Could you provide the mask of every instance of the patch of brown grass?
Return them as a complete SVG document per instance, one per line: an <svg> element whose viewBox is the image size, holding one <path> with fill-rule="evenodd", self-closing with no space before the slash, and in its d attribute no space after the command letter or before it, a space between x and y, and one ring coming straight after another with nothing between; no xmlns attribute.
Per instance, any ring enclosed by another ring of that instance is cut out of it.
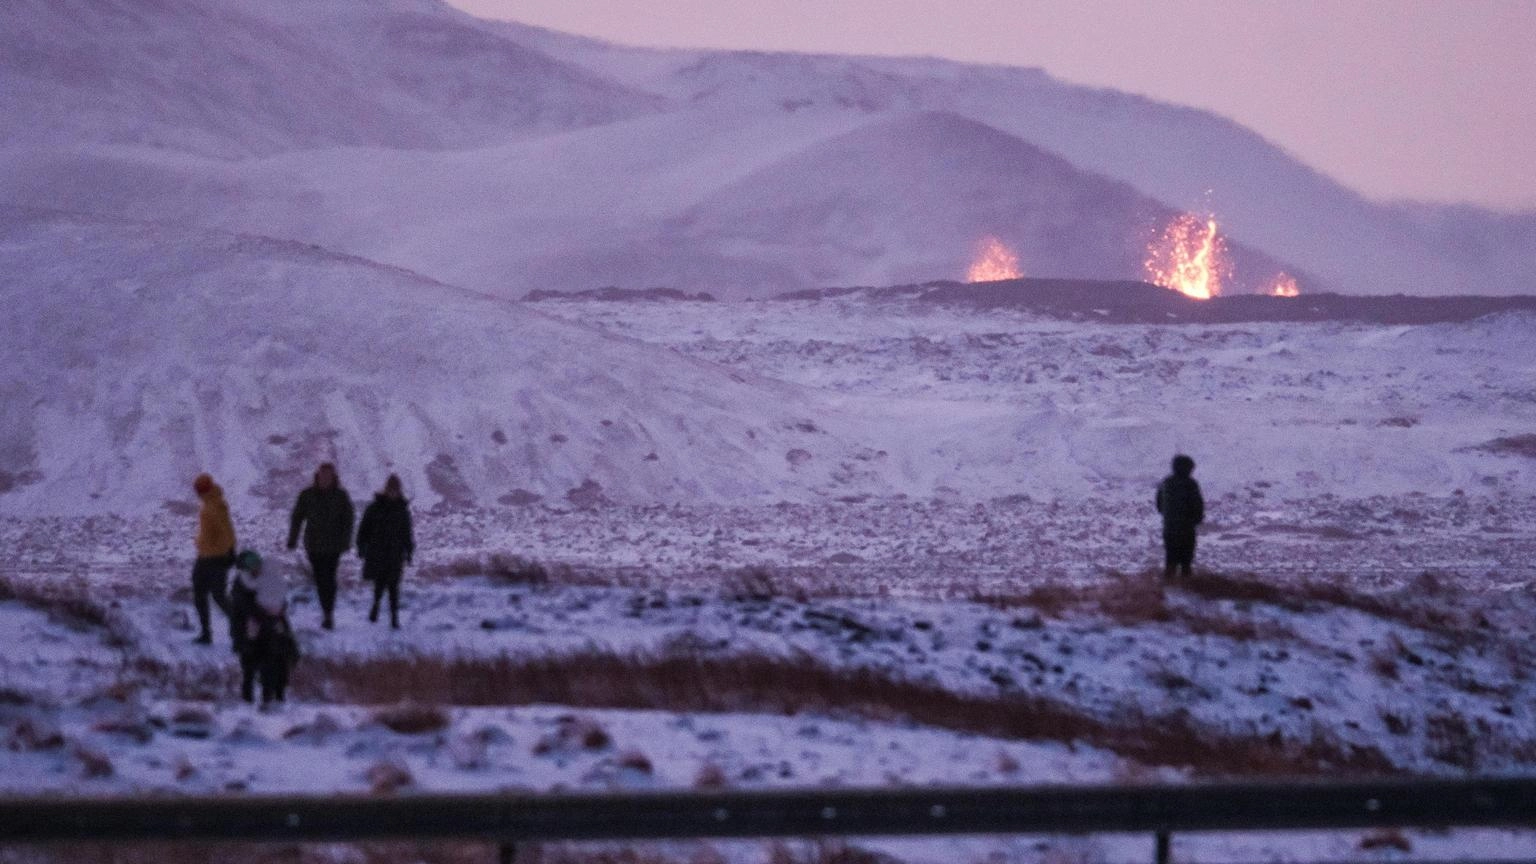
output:
<svg viewBox="0 0 1536 864"><path fill-rule="evenodd" d="M0 574L0 600L13 600L46 612L58 619L69 623L91 627L107 627L110 622L108 607L90 594L76 581L40 584Z"/></svg>
<svg viewBox="0 0 1536 864"><path fill-rule="evenodd" d="M434 705L428 705L407 701L399 704L379 709L374 714L374 720L394 732L407 735L422 734L442 730L450 725L451 719L443 709Z"/></svg>
<svg viewBox="0 0 1536 864"><path fill-rule="evenodd" d="M1250 617L1222 613L1216 610L1205 610L1182 608L1175 612L1176 620L1185 625L1191 634L1213 636L1244 642L1259 641L1296 641L1300 638L1293 630L1277 622L1257 621Z"/></svg>
<svg viewBox="0 0 1536 864"><path fill-rule="evenodd" d="M1134 574L1114 574L1103 584L1084 586L1042 585L1030 588L1017 594L973 593L966 599L999 610L1034 609L1044 616L1060 619L1072 614L1102 616L1122 626L1162 623L1182 624L1191 634L1217 636L1240 641L1263 640L1294 640L1298 638L1294 631L1279 623L1258 621L1220 611L1170 604L1168 590L1191 582L1166 583L1153 570Z"/></svg>
<svg viewBox="0 0 1536 864"><path fill-rule="evenodd" d="M533 747L533 754L540 755L562 751L587 750L602 750L612 745L613 741L609 732L593 718L573 715L563 715L557 719L555 729L549 734L542 737Z"/></svg>
<svg viewBox="0 0 1536 864"><path fill-rule="evenodd" d="M1138 716L1121 710L1111 720L1043 694L993 696L955 693L934 684L903 679L877 670L828 668L809 657L666 655L627 655L585 651L561 656L468 658L317 658L296 688L304 698L387 704L407 695L458 705L555 704L583 707L709 712L755 711L787 714L837 711L1008 738L1084 742L1149 764L1187 766L1206 775L1225 776L1337 773L1380 774L1396 770L1380 751L1333 742L1320 732L1304 742L1234 735L1219 729L1199 726L1184 715Z"/></svg>
<svg viewBox="0 0 1536 864"><path fill-rule="evenodd" d="M593 580L579 574L569 564L547 563L511 553L493 552L484 554L464 555L450 559L442 563L425 565L419 569L419 574L426 579L447 580L481 576L507 584L544 586L557 582L564 584L576 584Z"/></svg>
<svg viewBox="0 0 1536 864"><path fill-rule="evenodd" d="M705 762L700 767L694 778L693 786L698 789L709 790L717 790L726 788L729 784L725 771L714 762Z"/></svg>
<svg viewBox="0 0 1536 864"><path fill-rule="evenodd" d="M80 766L80 776L87 779L94 779L112 777L115 773L115 766L108 756L97 750L78 743L72 749L72 754Z"/></svg>
<svg viewBox="0 0 1536 864"><path fill-rule="evenodd" d="M365 772L365 778L373 794L380 795L391 795L403 788L411 786L414 782L413 776L406 766L396 761L384 760L374 764Z"/></svg>
<svg viewBox="0 0 1536 864"><path fill-rule="evenodd" d="M1253 576L1238 576L1201 572L1178 584L1201 597L1259 603L1297 612L1313 611L1321 607L1340 607L1456 639L1465 639L1471 628L1456 612L1423 601L1443 595L1444 587L1433 574L1423 574L1408 588L1394 594L1376 594L1354 591L1335 582L1315 580L1274 584Z"/></svg>

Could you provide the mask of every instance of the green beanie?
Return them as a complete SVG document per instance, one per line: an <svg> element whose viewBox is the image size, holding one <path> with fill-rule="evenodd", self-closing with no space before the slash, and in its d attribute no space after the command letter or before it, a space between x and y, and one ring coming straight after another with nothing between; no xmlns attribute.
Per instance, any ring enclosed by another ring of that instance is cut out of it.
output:
<svg viewBox="0 0 1536 864"><path fill-rule="evenodd" d="M235 566L239 569L254 574L260 572L262 565L262 557L254 550L247 549L239 553L235 561Z"/></svg>

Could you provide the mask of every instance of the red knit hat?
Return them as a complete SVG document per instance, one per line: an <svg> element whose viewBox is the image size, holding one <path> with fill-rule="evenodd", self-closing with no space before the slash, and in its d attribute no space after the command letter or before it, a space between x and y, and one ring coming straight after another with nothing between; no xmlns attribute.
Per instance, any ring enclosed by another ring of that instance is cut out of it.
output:
<svg viewBox="0 0 1536 864"><path fill-rule="evenodd" d="M201 473L195 479L193 485L194 491L200 496L206 494L212 489L214 484L213 479L208 473Z"/></svg>

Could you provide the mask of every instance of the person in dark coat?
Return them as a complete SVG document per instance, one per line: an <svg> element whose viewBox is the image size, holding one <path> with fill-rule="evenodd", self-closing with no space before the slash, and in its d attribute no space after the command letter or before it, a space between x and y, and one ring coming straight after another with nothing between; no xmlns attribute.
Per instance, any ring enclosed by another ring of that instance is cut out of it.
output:
<svg viewBox="0 0 1536 864"><path fill-rule="evenodd" d="M404 566L412 561L414 550L412 523L408 502L403 495L399 478L391 474L382 490L365 509L357 534L357 553L363 560L363 578L374 583L374 596L368 621L377 622L382 597L387 590L389 597L391 628L399 629L398 607L399 587Z"/></svg>
<svg viewBox="0 0 1536 864"><path fill-rule="evenodd" d="M353 501L340 483L333 463L322 463L315 474L313 484L300 493L291 514L287 548L291 550L296 548L302 530L305 552L310 564L323 617L322 625L326 630L334 627L333 613L337 589L337 572L341 556L351 547L355 515Z"/></svg>
<svg viewBox="0 0 1536 864"><path fill-rule="evenodd" d="M1186 455L1181 454L1174 457L1171 466L1173 472L1158 485L1156 496L1156 508L1162 515L1165 552L1165 579L1173 578L1176 567L1184 577L1190 576L1196 547L1196 528L1204 520L1204 502L1199 485L1191 476L1195 466L1193 459Z"/></svg>

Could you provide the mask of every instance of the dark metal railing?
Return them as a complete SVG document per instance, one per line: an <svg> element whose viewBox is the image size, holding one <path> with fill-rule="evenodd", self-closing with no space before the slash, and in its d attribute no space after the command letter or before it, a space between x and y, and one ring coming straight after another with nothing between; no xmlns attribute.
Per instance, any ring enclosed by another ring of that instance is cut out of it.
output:
<svg viewBox="0 0 1536 864"><path fill-rule="evenodd" d="M480 839L500 844L503 861L511 861L516 844L546 841L993 834L1073 834L1146 832L1155 836L1154 855L1159 862L1169 861L1172 834L1211 831L1270 831L1369 828L1536 827L1536 777L1471 780L1395 780L1375 782L1285 782L1096 787L839 789L619 794L409 795L394 797L286 797L282 796L107 798L40 797L0 799L0 843L167 841L357 841L391 839Z"/></svg>

